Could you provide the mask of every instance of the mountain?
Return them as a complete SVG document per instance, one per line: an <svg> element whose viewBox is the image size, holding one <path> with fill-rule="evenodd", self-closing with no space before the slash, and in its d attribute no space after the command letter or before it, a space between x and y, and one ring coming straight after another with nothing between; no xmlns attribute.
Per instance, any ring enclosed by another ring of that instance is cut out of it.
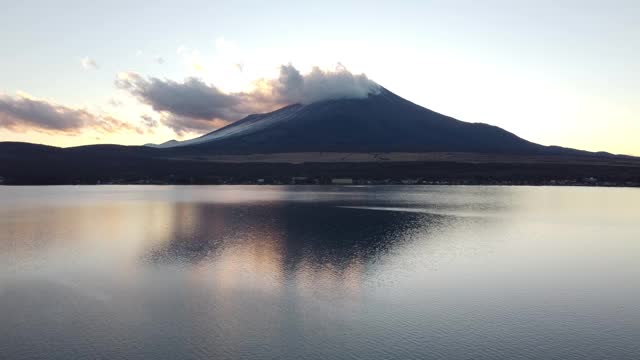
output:
<svg viewBox="0 0 640 360"><path fill-rule="evenodd" d="M259 179L274 183L289 183L292 177L302 177L319 182L327 182L336 177L348 177L367 180L400 182L404 179L419 179L424 182L439 181L476 184L495 183L546 184L552 179L561 179L571 184L594 178L609 184L640 185L640 158L590 152L532 143L498 127L480 123L463 122L416 105L382 88L379 92L362 99L339 99L306 104L294 104L266 114L255 114L203 136L187 141L169 141L159 145L134 146L98 145L63 148L26 143L0 142L0 183L11 184L178 183L254 183Z"/></svg>
<svg viewBox="0 0 640 360"><path fill-rule="evenodd" d="M169 142L156 146L162 148L182 148L179 152L212 153L245 153L336 152L464 152L506 154L533 154L564 153L571 150L547 147L532 143L498 127L480 123L463 122L427 109L404 99L381 87L379 93L370 95L363 99L344 99L324 101L306 105L294 104L267 114L255 114L198 138L181 142Z"/></svg>

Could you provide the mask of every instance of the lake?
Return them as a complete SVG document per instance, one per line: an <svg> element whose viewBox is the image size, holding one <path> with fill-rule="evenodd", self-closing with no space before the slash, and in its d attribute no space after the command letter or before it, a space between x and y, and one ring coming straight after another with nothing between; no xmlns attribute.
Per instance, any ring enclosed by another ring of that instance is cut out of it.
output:
<svg viewBox="0 0 640 360"><path fill-rule="evenodd" d="M0 187L0 359L555 359L640 359L640 189L564 187L401 186L64 186L56 187Z"/></svg>

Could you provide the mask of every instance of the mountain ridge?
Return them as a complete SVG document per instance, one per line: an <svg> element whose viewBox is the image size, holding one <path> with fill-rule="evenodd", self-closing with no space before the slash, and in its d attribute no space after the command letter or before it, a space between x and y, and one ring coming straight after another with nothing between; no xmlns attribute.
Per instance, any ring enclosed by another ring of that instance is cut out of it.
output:
<svg viewBox="0 0 640 360"><path fill-rule="evenodd" d="M436 112L409 101L381 87L379 93L370 95L363 99L337 99L308 104L292 104L268 113L250 115L238 121L194 139L178 142L164 143L153 147L176 149L180 152L227 153L248 154L282 152L466 152L493 153L544 154L571 152L575 154L581 150L545 146L533 143L503 129L489 124L465 122Z"/></svg>

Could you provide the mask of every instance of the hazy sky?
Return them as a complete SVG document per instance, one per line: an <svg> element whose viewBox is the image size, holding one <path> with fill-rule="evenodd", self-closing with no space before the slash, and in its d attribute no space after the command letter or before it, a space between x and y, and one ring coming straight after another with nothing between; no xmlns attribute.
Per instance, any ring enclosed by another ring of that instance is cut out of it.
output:
<svg viewBox="0 0 640 360"><path fill-rule="evenodd" d="M139 144L191 137L234 120L249 109L262 110L279 105L289 97L248 104L272 89L269 79L300 76L310 80L313 65L320 67L315 76L324 82L347 74L342 65L354 74L352 82L371 80L416 103L464 121L493 123L536 143L640 155L640 1L485 0L389 1L195 1L10 1L0 3L0 141L26 141L65 146L93 143ZM283 74L280 65L292 63L292 73Z"/></svg>

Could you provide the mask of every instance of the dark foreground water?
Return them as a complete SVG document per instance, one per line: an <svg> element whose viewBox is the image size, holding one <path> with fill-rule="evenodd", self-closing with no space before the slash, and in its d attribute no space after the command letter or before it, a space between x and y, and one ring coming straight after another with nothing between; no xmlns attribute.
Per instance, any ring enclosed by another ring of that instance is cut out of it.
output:
<svg viewBox="0 0 640 360"><path fill-rule="evenodd" d="M98 187L0 187L0 359L507 359L640 359L640 189L495 187L268 187L234 186L200 187L102 186Z"/></svg>

